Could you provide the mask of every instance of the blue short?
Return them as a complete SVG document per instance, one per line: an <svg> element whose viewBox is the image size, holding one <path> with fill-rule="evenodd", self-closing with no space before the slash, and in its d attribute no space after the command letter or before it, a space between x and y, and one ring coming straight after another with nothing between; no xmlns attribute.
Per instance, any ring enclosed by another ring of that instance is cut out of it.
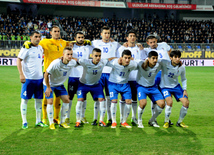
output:
<svg viewBox="0 0 214 155"><path fill-rule="evenodd" d="M138 99L139 101L143 99L146 99L147 97L148 96L151 100L153 102L160 100L164 100L164 99L160 91L159 91L157 86L156 85L149 87L143 87L142 85L138 85L137 91L138 93Z"/></svg>
<svg viewBox="0 0 214 155"><path fill-rule="evenodd" d="M21 98L24 99L31 99L33 95L35 99L43 99L43 79L35 80L26 79L26 81L23 85L22 83L21 96Z"/></svg>
<svg viewBox="0 0 214 155"><path fill-rule="evenodd" d="M51 87L52 91L50 94L50 96L48 97L45 96L46 99L50 99L53 98L53 91L55 93L56 97L63 96L64 95L68 95L68 94L64 86L65 85L60 85L62 86ZM47 87L47 86L44 85L44 93L46 91Z"/></svg>
<svg viewBox="0 0 214 155"><path fill-rule="evenodd" d="M155 85L157 85L159 87L161 81L161 77L162 71L160 70L157 74L155 78Z"/></svg>
<svg viewBox="0 0 214 155"><path fill-rule="evenodd" d="M171 95L174 95L175 98L178 102L180 98L183 98L183 93L184 91L180 85L179 83L175 88L161 88L161 91L164 97L164 98L171 97ZM189 98L186 96L184 96L184 98Z"/></svg>
<svg viewBox="0 0 214 155"><path fill-rule="evenodd" d="M77 91L77 98L80 99L78 98L83 98L85 99L88 92L90 92L94 100L97 100L99 98L104 98L102 99L106 98L104 96L103 89L100 83L95 85L86 85L80 82L79 83Z"/></svg>
<svg viewBox="0 0 214 155"><path fill-rule="evenodd" d="M99 81L99 83L103 86L101 87L105 88L105 95L108 96L109 96L109 92L108 85L110 73L102 73L101 77Z"/></svg>
<svg viewBox="0 0 214 155"><path fill-rule="evenodd" d="M124 100L128 99L132 99L131 90L129 83L124 84L120 84L109 82L108 88L109 88L110 98L111 99L109 100L118 99L118 94L119 92Z"/></svg>
<svg viewBox="0 0 214 155"><path fill-rule="evenodd" d="M72 100L73 100L75 94L76 94L78 87L79 81L79 77L69 77L68 84L68 93L71 101Z"/></svg>

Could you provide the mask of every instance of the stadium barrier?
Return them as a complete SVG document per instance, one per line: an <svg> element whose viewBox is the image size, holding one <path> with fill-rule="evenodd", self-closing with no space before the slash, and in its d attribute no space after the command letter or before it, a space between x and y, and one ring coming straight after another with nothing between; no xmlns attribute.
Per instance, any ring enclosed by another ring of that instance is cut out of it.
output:
<svg viewBox="0 0 214 155"><path fill-rule="evenodd" d="M172 49L177 49L181 50L182 55L181 57L184 65L187 66L214 66L214 44L200 44L196 43L198 44L168 44L170 45ZM22 46L24 42L25 41L1 41L1 44L6 46L1 46L0 51L0 66L16 66L16 62L20 49ZM142 44L145 48L149 46L145 43ZM191 48L190 50L189 46L191 46ZM187 48L188 46L188 49L185 48Z"/></svg>

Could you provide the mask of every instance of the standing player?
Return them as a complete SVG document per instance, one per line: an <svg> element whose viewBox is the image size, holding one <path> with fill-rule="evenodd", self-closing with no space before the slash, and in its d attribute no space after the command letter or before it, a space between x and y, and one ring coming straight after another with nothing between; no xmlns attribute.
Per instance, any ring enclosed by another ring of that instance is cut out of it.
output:
<svg viewBox="0 0 214 155"><path fill-rule="evenodd" d="M170 60L169 55L171 51L171 49L169 45L165 42L157 43L157 38L155 36L151 35L146 38L146 41L149 46L149 48L144 48L144 51L145 49L148 54L151 51L156 50L157 53L158 51L158 59L161 60L161 59ZM161 78L161 70L157 75L155 81L156 85L159 86ZM153 104L153 102L151 102L151 111L153 116L154 112L154 111L156 104ZM170 124L173 125L173 122L172 124L170 120Z"/></svg>
<svg viewBox="0 0 214 155"><path fill-rule="evenodd" d="M80 79L78 80L80 81L78 86L77 93L78 97L78 101L76 107L76 116L77 120L75 128L76 127L80 127L81 119L82 105L87 94L89 92L91 93L94 100L98 100L98 101L100 105L100 116L99 125L104 127L107 125L104 123L105 109L106 111L104 100L104 96L103 89L99 81L104 67L107 63L109 61L114 58L105 59L101 59L101 50L97 48L94 48L92 54L92 60L86 59L80 59L79 58L78 63L83 66L83 73Z"/></svg>
<svg viewBox="0 0 214 155"><path fill-rule="evenodd" d="M96 48L98 48L102 51L101 58L107 58L116 57L116 52L120 45L118 42L111 42L110 39L110 28L106 26L103 26L101 30L101 34L102 40L96 40L92 41L92 46ZM107 125L109 125L112 123L112 119L110 109L111 105L108 88L108 80L110 75L111 69L111 67L107 66L105 66L102 73L100 81L103 88L105 88L106 101L107 117ZM96 125L97 124L96 121L98 115L99 107L98 108L99 104L98 102L95 102L94 110L95 112L94 121L92 124L92 125Z"/></svg>
<svg viewBox="0 0 214 155"><path fill-rule="evenodd" d="M129 30L126 35L127 43L128 47L121 46L118 50L117 57L121 57L122 56L122 52L126 49L130 50L132 54L132 58L140 60L143 60L147 58L147 53L143 50L140 49L136 44L136 32L133 30ZM134 125L136 125L138 122L136 118L137 108L137 84L136 82L137 70L133 70L132 72L131 70L129 77L129 81L128 83L130 84L132 95L132 116L131 123ZM125 105L125 101L120 100L120 119L122 123L124 110Z"/></svg>
<svg viewBox="0 0 214 155"><path fill-rule="evenodd" d="M108 66L112 67L112 70L110 74L108 86L110 95L111 105L112 124L111 128L116 128L117 124L116 121L117 101L118 97L118 93L120 93L123 99L125 100L126 104L124 110L123 117L122 126L127 128L131 128L126 121L129 115L131 108L131 102L132 104L131 98L132 98L131 94L131 90L130 86L128 82L129 75L131 71L136 69L137 68L137 64L136 62L131 60L131 51L127 50L124 50L120 59L116 59L108 63Z"/></svg>
<svg viewBox="0 0 214 155"><path fill-rule="evenodd" d="M72 103L73 98L77 91L79 80L79 79L82 75L83 71L83 67L81 66L77 66L73 68L72 67L72 71L70 75L69 74L68 87L68 91L70 99L68 114L67 118L66 119L66 123L70 123L70 115ZM81 31L77 31L75 34L75 42L72 49L73 51L73 57L79 59L87 59L89 58L92 51L92 47L88 45L84 46L84 39L85 39L84 35ZM81 120L84 123L88 123L85 117L86 103L86 99L83 104Z"/></svg>
<svg viewBox="0 0 214 155"><path fill-rule="evenodd" d="M162 72L161 81L160 85L162 93L163 94L167 104L166 106L165 113L165 123L163 127L166 128L170 127L169 126L169 119L171 112L173 102L171 94L172 96L173 94L177 101L181 101L183 105L180 111L180 115L178 121L176 125L180 127L185 127L183 128L189 127L183 123L183 120L187 113L188 107L189 107L189 103L187 91L187 80L185 76L185 68L184 66L180 66L180 62L181 52L178 50L174 50L170 53L170 57L171 61L165 60L161 61L162 66ZM181 76L181 80L183 88L183 90L178 81L178 76Z"/></svg>
<svg viewBox="0 0 214 155"><path fill-rule="evenodd" d="M41 39L41 34L35 31L31 33L30 39L31 37L32 48L28 49L24 48L21 49L17 60L17 66L20 76L20 80L23 85L22 84L21 99L21 105L20 110L21 108L22 121L23 125L22 128L27 130L28 126L28 125L26 117L27 111L27 104L29 99L34 95L35 100L36 118L36 126L46 127L44 126L46 126L41 120L42 98L43 100L43 87L42 82L43 78L42 69L42 59L43 51L42 46L38 45Z"/></svg>
<svg viewBox="0 0 214 155"><path fill-rule="evenodd" d="M69 107L69 102L70 102L68 94L63 84L67 79L73 67L76 66L76 61L72 59L73 50L69 47L65 47L63 51L63 57L55 60L50 64L46 71L44 75L44 83L43 81L44 86L44 90L47 101L47 111L50 125L50 129L55 129L55 127L53 119L53 92L55 93L56 97L60 97L61 98L63 102L61 110L61 115L60 126L66 128L71 128L65 122L65 118L67 115Z"/></svg>
<svg viewBox="0 0 214 155"><path fill-rule="evenodd" d="M147 95L151 100L152 102L156 102L157 105L154 110L154 113L149 121L149 125L155 127L159 127L155 120L157 117L162 111L165 106L164 100L162 95L157 86L155 83L155 78L161 68L161 65L157 62L158 60L158 54L156 51L152 51L148 54L148 58L144 63L143 61L139 63L138 68L138 72L136 81L139 84L137 89L138 95L139 104L138 111L138 127L140 128L144 128L143 124L142 123L142 115L144 111L145 107L147 103Z"/></svg>

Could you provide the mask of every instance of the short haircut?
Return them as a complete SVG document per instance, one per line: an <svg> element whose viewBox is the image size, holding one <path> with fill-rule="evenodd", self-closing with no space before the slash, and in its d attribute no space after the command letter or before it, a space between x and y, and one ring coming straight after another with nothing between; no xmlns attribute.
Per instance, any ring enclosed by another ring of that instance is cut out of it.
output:
<svg viewBox="0 0 214 155"><path fill-rule="evenodd" d="M131 30L126 33L126 37L128 37L130 33L134 33L136 37L136 31L133 29Z"/></svg>
<svg viewBox="0 0 214 155"><path fill-rule="evenodd" d="M84 34L82 31L79 31L75 32L74 38L75 37L76 39L77 34L85 35Z"/></svg>
<svg viewBox="0 0 214 155"><path fill-rule="evenodd" d="M150 58L153 56L158 56L158 53L155 51L150 51L148 55L149 59Z"/></svg>
<svg viewBox="0 0 214 155"><path fill-rule="evenodd" d="M148 41L150 39L158 39L153 35L149 35L148 37L147 35L146 41Z"/></svg>
<svg viewBox="0 0 214 155"><path fill-rule="evenodd" d="M55 25L53 25L50 30L51 31L55 28L59 28L60 30L59 26Z"/></svg>
<svg viewBox="0 0 214 155"><path fill-rule="evenodd" d="M124 50L122 53L122 57L125 55L129 55L127 56L131 55L130 56L132 55L130 50Z"/></svg>
<svg viewBox="0 0 214 155"><path fill-rule="evenodd" d="M107 26L103 26L101 29L101 34L103 31L104 30L109 30L111 29Z"/></svg>
<svg viewBox="0 0 214 155"><path fill-rule="evenodd" d="M38 31L34 31L32 32L31 32L30 36L33 36L35 34L39 34L41 37L41 35Z"/></svg>
<svg viewBox="0 0 214 155"><path fill-rule="evenodd" d="M171 57L178 56L180 59L181 55L181 51L179 50L172 50L170 53L170 57L173 58Z"/></svg>
<svg viewBox="0 0 214 155"><path fill-rule="evenodd" d="M92 53L96 52L101 53L101 50L98 48L94 48L92 52Z"/></svg>
<svg viewBox="0 0 214 155"><path fill-rule="evenodd" d="M65 53L66 49L67 50L71 51L73 49L71 47L67 46L63 49L63 53Z"/></svg>

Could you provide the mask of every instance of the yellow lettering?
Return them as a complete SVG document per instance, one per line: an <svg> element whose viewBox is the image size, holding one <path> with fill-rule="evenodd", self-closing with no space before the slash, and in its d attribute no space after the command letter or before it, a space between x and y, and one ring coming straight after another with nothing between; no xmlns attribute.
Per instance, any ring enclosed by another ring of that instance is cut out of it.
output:
<svg viewBox="0 0 214 155"><path fill-rule="evenodd" d="M17 57L20 51L20 49L12 49L10 50L0 50L0 56L3 57L9 56L13 57Z"/></svg>
<svg viewBox="0 0 214 155"><path fill-rule="evenodd" d="M202 56L202 51L186 52L184 50L181 54L181 58L201 58Z"/></svg>
<svg viewBox="0 0 214 155"><path fill-rule="evenodd" d="M214 52L209 51L205 51L205 58L214 58Z"/></svg>

